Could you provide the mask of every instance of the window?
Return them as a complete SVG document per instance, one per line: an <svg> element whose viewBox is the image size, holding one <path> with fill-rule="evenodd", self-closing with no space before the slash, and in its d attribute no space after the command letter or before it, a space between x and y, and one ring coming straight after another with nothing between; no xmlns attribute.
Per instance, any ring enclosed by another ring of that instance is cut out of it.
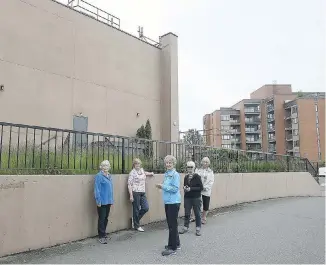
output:
<svg viewBox="0 0 326 265"><path fill-rule="evenodd" d="M298 112L297 106L292 106L291 109L291 113L294 114Z"/></svg>
<svg viewBox="0 0 326 265"><path fill-rule="evenodd" d="M299 140L295 140L294 142L293 140L293 146L295 147L299 147L300 143L299 144Z"/></svg>
<svg viewBox="0 0 326 265"><path fill-rule="evenodd" d="M293 135L296 135L294 136L298 135L298 130L296 129L294 130L293 131Z"/></svg>
<svg viewBox="0 0 326 265"><path fill-rule="evenodd" d="M315 107L315 111L318 112L318 105L316 103Z"/></svg>
<svg viewBox="0 0 326 265"><path fill-rule="evenodd" d="M221 115L221 120L224 121L228 121L230 117L228 116L230 115Z"/></svg>
<svg viewBox="0 0 326 265"><path fill-rule="evenodd" d="M259 141L260 138L259 137L251 136L247 136L246 139L247 142L250 142Z"/></svg>
<svg viewBox="0 0 326 265"><path fill-rule="evenodd" d="M222 144L221 147L225 149L231 149L231 145L229 144Z"/></svg>
<svg viewBox="0 0 326 265"><path fill-rule="evenodd" d="M221 128L221 130L229 130L230 128L230 126L224 125L222 125Z"/></svg>
<svg viewBox="0 0 326 265"><path fill-rule="evenodd" d="M222 140L230 140L230 135L222 135Z"/></svg>
<svg viewBox="0 0 326 265"><path fill-rule="evenodd" d="M292 123L296 124L297 122L298 124L298 118L293 118L292 121Z"/></svg>

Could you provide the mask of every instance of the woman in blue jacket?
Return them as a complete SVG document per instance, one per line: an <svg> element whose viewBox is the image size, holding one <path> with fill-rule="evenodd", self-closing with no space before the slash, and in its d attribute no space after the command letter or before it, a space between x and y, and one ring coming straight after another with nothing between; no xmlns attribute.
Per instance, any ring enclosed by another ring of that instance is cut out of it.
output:
<svg viewBox="0 0 326 265"><path fill-rule="evenodd" d="M180 242L178 230L178 217L180 206L181 201L180 184L180 177L179 173L175 169L176 163L176 159L173 155L169 155L165 157L164 162L167 169L164 176L164 180L162 184L157 184L156 187L162 189L163 199L165 206L165 210L169 231L168 245L165 246L165 249L162 253L163 256L173 255L176 254L176 250L180 248Z"/></svg>
<svg viewBox="0 0 326 265"><path fill-rule="evenodd" d="M113 189L112 178L109 173L110 167L110 163L107 159L101 163L100 168L100 172L95 176L94 189L94 193L97 206L98 218L98 230L99 242L102 244L107 244L107 239L106 230L108 222L108 218L110 211L111 206L114 202L113 197Z"/></svg>

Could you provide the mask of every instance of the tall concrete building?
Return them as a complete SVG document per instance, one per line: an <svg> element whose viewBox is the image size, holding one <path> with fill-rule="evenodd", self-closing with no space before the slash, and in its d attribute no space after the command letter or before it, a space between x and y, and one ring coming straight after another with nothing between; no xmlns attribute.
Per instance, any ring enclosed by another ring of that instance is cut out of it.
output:
<svg viewBox="0 0 326 265"><path fill-rule="evenodd" d="M125 136L135 136L137 129L149 119L152 126L153 139L172 141L177 141L179 128L178 100L178 37L171 32L161 36L157 42L150 41L141 33L139 37L131 35L120 28L120 19L84 1L70 1L70 7L51 0L0 0L0 7L0 97L0 121L14 123L69 129L74 129Z"/></svg>
<svg viewBox="0 0 326 265"><path fill-rule="evenodd" d="M285 154L306 157L313 161L325 161L325 93L312 93L292 92L292 85L280 85L275 84L263 86L250 94L250 99L244 99L229 108L222 108L204 116L204 130L209 137L206 138L207 144L217 147L226 148L240 148L244 150L260 151L272 153ZM230 139L236 139L236 145L232 145ZM233 129L236 129L237 135L231 133ZM229 124L233 124L232 128Z"/></svg>

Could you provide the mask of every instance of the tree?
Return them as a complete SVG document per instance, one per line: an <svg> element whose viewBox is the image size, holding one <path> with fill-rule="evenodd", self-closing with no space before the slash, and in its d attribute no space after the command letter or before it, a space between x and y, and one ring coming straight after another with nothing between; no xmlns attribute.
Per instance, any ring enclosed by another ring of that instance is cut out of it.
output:
<svg viewBox="0 0 326 265"><path fill-rule="evenodd" d="M184 135L184 142L185 144L190 146L191 145L204 145L204 140L202 135L195 129L189 129Z"/></svg>
<svg viewBox="0 0 326 265"><path fill-rule="evenodd" d="M150 121L151 120L147 119L145 127L143 125L137 130L136 135L137 138L152 140L152 131ZM153 143L150 141L144 141L144 147L143 152L145 157L152 157L153 153Z"/></svg>
<svg viewBox="0 0 326 265"><path fill-rule="evenodd" d="M297 93L297 97L299 97L299 98L304 96L304 92L303 94L302 90L299 90Z"/></svg>
<svg viewBox="0 0 326 265"><path fill-rule="evenodd" d="M142 139L146 138L146 133L144 125L140 125L142 126L137 130L136 135L137 138L142 138Z"/></svg>
<svg viewBox="0 0 326 265"><path fill-rule="evenodd" d="M152 137L152 132L151 125L149 119L146 121L145 130L145 139L150 139L151 141Z"/></svg>

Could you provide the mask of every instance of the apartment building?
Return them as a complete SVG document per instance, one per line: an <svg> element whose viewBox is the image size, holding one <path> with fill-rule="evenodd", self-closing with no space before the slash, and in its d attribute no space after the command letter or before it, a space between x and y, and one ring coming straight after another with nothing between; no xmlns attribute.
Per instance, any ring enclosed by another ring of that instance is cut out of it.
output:
<svg viewBox="0 0 326 265"><path fill-rule="evenodd" d="M207 138L207 144L210 145L223 148L240 148L244 150L262 151L272 153L287 154L306 157L313 161L325 160L325 93L292 92L292 85L283 85L274 84L263 86L250 94L250 99L244 99L229 108L222 108L204 116L204 131L219 131L219 133ZM226 129L235 129L240 132L236 135L237 142L236 146L231 144L229 139L235 139L235 135ZM237 127L229 127L234 120L239 121ZM238 114L235 117L233 113ZM305 139L300 141L301 137Z"/></svg>
<svg viewBox="0 0 326 265"><path fill-rule="evenodd" d="M325 93L304 93L295 99L284 104L285 118L284 116L285 136L285 148L286 154L297 156L306 157L313 161L325 161Z"/></svg>

